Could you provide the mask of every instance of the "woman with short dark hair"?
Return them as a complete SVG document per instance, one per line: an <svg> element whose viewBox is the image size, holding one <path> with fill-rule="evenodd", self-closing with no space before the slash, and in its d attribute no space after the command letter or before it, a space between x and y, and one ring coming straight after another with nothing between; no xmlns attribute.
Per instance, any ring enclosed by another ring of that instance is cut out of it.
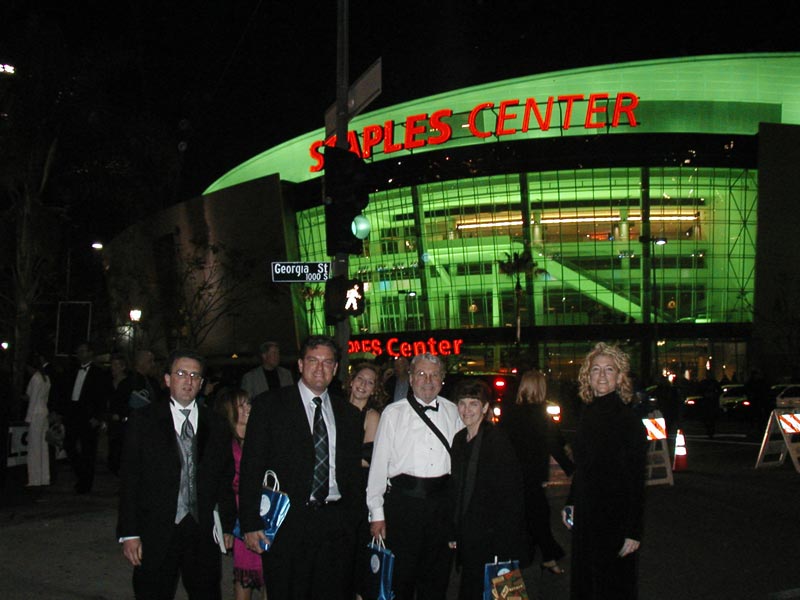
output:
<svg viewBox="0 0 800 600"><path fill-rule="evenodd" d="M452 485L454 516L454 530L450 547L457 550L457 563L462 569L458 600L479 600L483 597L484 581L484 565L495 560L519 560L521 568L529 564L529 551L524 533L523 492L521 469L505 431L492 425L488 416L491 398L489 386L481 380L462 380L456 387L452 400L456 402L461 419L466 426L454 436L452 448Z"/></svg>

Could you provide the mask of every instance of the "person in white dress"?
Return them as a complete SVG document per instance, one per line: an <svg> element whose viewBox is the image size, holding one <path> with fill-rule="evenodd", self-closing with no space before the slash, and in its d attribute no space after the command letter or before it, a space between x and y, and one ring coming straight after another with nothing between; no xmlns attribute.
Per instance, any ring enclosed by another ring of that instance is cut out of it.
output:
<svg viewBox="0 0 800 600"><path fill-rule="evenodd" d="M43 486L50 485L50 474L48 446L45 437L48 427L48 400L51 383L50 378L47 374L47 361L41 354L34 354L35 369L27 385L26 393L28 400L28 407L25 422L29 424L27 464L28 478L28 486Z"/></svg>

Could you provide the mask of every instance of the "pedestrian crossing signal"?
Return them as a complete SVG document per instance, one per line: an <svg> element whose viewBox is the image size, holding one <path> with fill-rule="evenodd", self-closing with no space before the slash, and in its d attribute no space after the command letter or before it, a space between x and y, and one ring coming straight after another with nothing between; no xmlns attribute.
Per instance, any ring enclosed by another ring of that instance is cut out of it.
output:
<svg viewBox="0 0 800 600"><path fill-rule="evenodd" d="M327 280L325 294L325 312L328 325L332 325L349 317L363 314L365 307L365 297L363 281L338 276Z"/></svg>

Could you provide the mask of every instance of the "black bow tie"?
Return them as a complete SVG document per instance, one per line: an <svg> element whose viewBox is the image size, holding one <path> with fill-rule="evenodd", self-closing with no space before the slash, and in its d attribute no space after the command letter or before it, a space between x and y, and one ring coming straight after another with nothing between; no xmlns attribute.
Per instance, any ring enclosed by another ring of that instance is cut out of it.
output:
<svg viewBox="0 0 800 600"><path fill-rule="evenodd" d="M438 411L438 404L431 403L430 405L424 406L423 407L423 411L434 411L434 412Z"/></svg>
<svg viewBox="0 0 800 600"><path fill-rule="evenodd" d="M80 366L80 370L84 371L88 371L88 370L91 365Z"/></svg>

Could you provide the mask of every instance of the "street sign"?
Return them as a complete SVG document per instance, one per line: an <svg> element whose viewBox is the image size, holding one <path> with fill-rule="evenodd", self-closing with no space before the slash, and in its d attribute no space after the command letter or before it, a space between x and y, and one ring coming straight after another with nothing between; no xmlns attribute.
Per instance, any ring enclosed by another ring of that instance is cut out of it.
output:
<svg viewBox="0 0 800 600"><path fill-rule="evenodd" d="M329 262L271 262L272 282L324 282L329 278L331 266Z"/></svg>
<svg viewBox="0 0 800 600"><path fill-rule="evenodd" d="M382 59L380 58L374 63L349 87L347 101L348 121L356 116L373 100L382 92ZM325 119L326 139L336 133L336 102L325 111Z"/></svg>

